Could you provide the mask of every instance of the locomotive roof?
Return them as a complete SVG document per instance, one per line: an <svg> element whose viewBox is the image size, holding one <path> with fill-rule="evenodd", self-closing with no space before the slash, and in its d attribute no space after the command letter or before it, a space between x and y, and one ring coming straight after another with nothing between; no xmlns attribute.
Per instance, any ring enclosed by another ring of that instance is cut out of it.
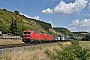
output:
<svg viewBox="0 0 90 60"><path fill-rule="evenodd" d="M43 33L39 33L32 30L26 30L23 32L31 32L39 34L43 34L51 36L50 35L50 34Z"/></svg>
<svg viewBox="0 0 90 60"><path fill-rule="evenodd" d="M23 32L35 32L32 30L26 30Z"/></svg>

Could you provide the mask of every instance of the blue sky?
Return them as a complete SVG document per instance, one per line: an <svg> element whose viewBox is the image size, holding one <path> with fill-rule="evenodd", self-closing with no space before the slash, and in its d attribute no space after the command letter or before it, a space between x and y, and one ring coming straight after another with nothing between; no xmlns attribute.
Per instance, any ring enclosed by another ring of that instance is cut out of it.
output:
<svg viewBox="0 0 90 60"><path fill-rule="evenodd" d="M90 32L90 0L0 0L0 7L1 9L5 8L10 11L13 11L17 10L21 13L20 14L24 15L29 18L33 18L39 20L47 22L52 24L53 27L63 27L67 28L71 31L86 31Z"/></svg>

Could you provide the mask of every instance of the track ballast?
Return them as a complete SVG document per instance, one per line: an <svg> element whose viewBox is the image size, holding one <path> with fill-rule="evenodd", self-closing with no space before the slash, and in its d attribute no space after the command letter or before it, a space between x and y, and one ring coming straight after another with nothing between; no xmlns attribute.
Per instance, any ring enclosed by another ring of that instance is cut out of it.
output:
<svg viewBox="0 0 90 60"><path fill-rule="evenodd" d="M10 48L21 47L26 46L30 46L42 44L46 44L58 42L66 42L71 40L55 40L57 41L53 40L55 41L50 42L52 41L49 42L45 42L37 43L25 44L27 43L17 44L12 44L4 45L0 45L0 49Z"/></svg>

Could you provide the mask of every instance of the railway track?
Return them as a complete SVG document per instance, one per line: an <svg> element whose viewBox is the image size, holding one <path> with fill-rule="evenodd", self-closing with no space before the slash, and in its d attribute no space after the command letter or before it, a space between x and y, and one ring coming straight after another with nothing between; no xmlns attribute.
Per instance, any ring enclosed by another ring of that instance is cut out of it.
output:
<svg viewBox="0 0 90 60"><path fill-rule="evenodd" d="M37 45L35 44L27 44L23 43L21 44L12 44L4 45L0 45L0 49L11 48L17 47L28 46Z"/></svg>
<svg viewBox="0 0 90 60"><path fill-rule="evenodd" d="M59 40L52 42L48 42L36 43L28 44L24 43L20 44L12 44L4 45L0 45L0 49L11 48L20 47L25 46L29 46L42 44L46 44L58 42L66 42L70 40L61 40L57 41Z"/></svg>

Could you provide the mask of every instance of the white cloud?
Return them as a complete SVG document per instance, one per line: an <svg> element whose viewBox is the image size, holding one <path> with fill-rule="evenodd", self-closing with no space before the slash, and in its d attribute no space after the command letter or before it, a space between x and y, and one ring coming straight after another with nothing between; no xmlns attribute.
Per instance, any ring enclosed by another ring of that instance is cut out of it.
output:
<svg viewBox="0 0 90 60"><path fill-rule="evenodd" d="M75 21L74 19L70 25L71 26L78 26L79 24L79 19L76 19Z"/></svg>
<svg viewBox="0 0 90 60"><path fill-rule="evenodd" d="M39 18L39 16L33 16L35 17L30 17L37 20L41 20Z"/></svg>
<svg viewBox="0 0 90 60"><path fill-rule="evenodd" d="M25 14L21 13L19 14L23 15L28 18L32 18L31 17Z"/></svg>
<svg viewBox="0 0 90 60"><path fill-rule="evenodd" d="M31 17L25 14L21 13L20 14L25 16L25 17L34 19L39 20L40 20L39 17L40 16L37 16Z"/></svg>
<svg viewBox="0 0 90 60"><path fill-rule="evenodd" d="M89 31L90 31L90 19L85 19L81 20L77 19L75 21L74 19L70 25L69 25L72 31L73 30L81 30L84 31L82 30Z"/></svg>
<svg viewBox="0 0 90 60"><path fill-rule="evenodd" d="M68 3L68 4L63 1L60 1L60 2L53 10L49 8L45 9L47 10L42 10L42 14L44 11L46 13L50 13L49 11L51 11L51 13L59 13L68 14L76 14L77 12L77 14L81 12L81 10L85 8L88 2L87 0L75 0L75 3Z"/></svg>
<svg viewBox="0 0 90 60"><path fill-rule="evenodd" d="M79 24L80 24L80 27L89 28L90 26L90 19L83 19L85 20L81 20Z"/></svg>
<svg viewBox="0 0 90 60"><path fill-rule="evenodd" d="M89 4L89 10L90 8L90 2Z"/></svg>
<svg viewBox="0 0 90 60"><path fill-rule="evenodd" d="M76 27L72 27L69 29L73 30L76 30Z"/></svg>
<svg viewBox="0 0 90 60"><path fill-rule="evenodd" d="M82 14L85 16L90 16L90 14Z"/></svg>
<svg viewBox="0 0 90 60"><path fill-rule="evenodd" d="M52 12L54 11L49 8L45 9L47 10L42 10L42 13L48 14L49 13L54 13Z"/></svg>

